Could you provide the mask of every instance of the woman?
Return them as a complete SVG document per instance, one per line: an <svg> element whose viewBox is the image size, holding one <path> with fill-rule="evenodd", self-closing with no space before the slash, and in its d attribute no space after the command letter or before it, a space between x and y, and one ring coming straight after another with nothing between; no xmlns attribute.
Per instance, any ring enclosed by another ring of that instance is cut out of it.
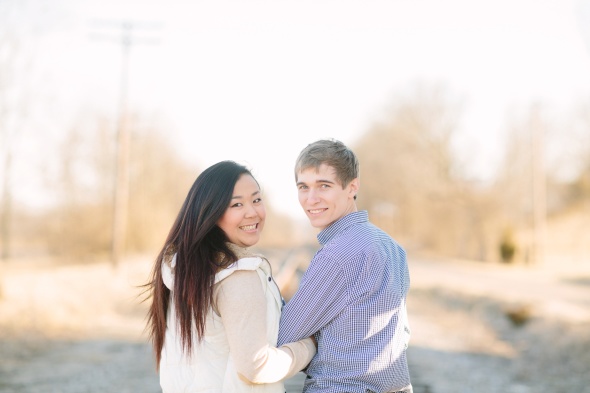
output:
<svg viewBox="0 0 590 393"><path fill-rule="evenodd" d="M257 392L284 393L283 379L291 377L307 365L316 351L314 342L309 338L276 348L282 298L272 277L270 265L264 257L252 253L247 249L257 243L265 223L265 210L259 185L247 168L232 161L222 161L204 170L194 182L155 262L149 287L153 299L148 314L148 329L155 353L160 375L160 383L164 393L185 392Z"/></svg>

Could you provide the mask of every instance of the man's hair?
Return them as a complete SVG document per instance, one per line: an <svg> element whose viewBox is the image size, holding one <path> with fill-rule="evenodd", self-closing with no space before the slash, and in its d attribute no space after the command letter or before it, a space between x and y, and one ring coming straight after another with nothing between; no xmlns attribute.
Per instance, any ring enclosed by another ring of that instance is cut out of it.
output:
<svg viewBox="0 0 590 393"><path fill-rule="evenodd" d="M357 157L348 147L338 140L332 139L323 139L310 144L301 151L296 161L295 168L295 178L297 182L297 173L310 168L318 170L323 163L335 169L337 178L343 188L347 186L352 180L359 177L359 163Z"/></svg>

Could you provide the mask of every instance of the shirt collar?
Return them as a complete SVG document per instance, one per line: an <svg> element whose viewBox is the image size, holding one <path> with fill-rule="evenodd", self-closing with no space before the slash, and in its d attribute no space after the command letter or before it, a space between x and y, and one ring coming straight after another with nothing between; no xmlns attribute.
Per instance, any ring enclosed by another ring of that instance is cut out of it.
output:
<svg viewBox="0 0 590 393"><path fill-rule="evenodd" d="M323 230L317 235L317 239L321 245L324 245L337 235L339 234L349 227L353 225L361 223L368 222L368 212L365 210L350 213L339 219Z"/></svg>

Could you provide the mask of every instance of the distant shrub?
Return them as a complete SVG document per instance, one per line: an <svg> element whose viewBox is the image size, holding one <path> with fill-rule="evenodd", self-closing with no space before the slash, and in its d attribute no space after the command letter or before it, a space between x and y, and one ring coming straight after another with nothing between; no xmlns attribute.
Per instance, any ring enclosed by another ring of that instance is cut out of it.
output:
<svg viewBox="0 0 590 393"><path fill-rule="evenodd" d="M502 236L499 247L500 254L501 260L505 263L512 263L516 252L516 246L511 230L506 230Z"/></svg>
<svg viewBox="0 0 590 393"><path fill-rule="evenodd" d="M528 322L532 317L532 312L531 307L527 305L521 306L516 306L509 309L505 310L505 314L507 318L511 321L514 326L518 327L522 326Z"/></svg>

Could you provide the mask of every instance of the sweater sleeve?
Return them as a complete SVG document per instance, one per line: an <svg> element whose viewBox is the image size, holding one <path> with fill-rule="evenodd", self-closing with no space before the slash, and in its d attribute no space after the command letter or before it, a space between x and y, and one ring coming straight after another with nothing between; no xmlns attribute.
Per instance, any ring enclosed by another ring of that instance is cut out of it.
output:
<svg viewBox="0 0 590 393"><path fill-rule="evenodd" d="M216 293L216 305L224 324L230 349L230 355L240 376L249 382L259 384L276 382L291 377L307 366L316 351L316 347L310 338L287 344L277 348L269 345L267 339L266 324L266 299L258 275L255 271L244 270L235 272L219 283Z"/></svg>

